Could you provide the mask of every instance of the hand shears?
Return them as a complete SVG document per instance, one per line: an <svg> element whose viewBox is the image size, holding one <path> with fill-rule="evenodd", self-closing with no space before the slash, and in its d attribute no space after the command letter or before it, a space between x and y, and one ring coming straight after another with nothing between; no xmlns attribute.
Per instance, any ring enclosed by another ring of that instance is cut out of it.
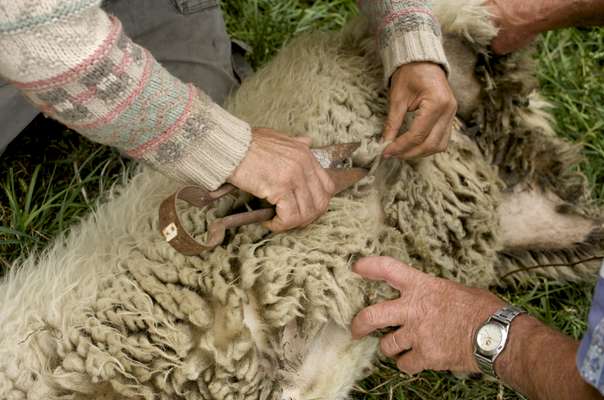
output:
<svg viewBox="0 0 604 400"><path fill-rule="evenodd" d="M214 191L208 191L199 186L185 186L164 200L160 205L159 216L160 230L166 241L182 254L187 255L196 255L216 247L224 241L226 230L232 228L254 223L259 223L271 220L275 214L275 207L265 208L230 215L217 219L210 224L207 231L207 239L205 243L200 242L192 237L190 233L185 229L179 217L176 206L177 200L183 200L193 206L200 208L206 207L215 201L237 190L233 185L226 184ZM361 168L349 168L344 165L360 145L359 142L339 144L315 148L311 148L311 152L333 181L336 187L336 193L340 193L355 184L368 174L368 170Z"/></svg>

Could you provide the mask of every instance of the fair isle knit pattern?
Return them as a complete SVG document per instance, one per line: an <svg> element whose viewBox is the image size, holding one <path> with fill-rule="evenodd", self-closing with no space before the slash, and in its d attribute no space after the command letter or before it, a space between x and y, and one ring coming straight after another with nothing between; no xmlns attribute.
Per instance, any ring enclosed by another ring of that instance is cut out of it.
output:
<svg viewBox="0 0 604 400"><path fill-rule="evenodd" d="M124 33L119 20L107 16L99 7L100 0L23 0L19 2L0 0L0 72L18 88L43 112L95 141L114 146L132 157L149 162L162 172L182 181L200 184L209 189L214 189L224 182L245 155L251 138L249 125L225 112L194 86L185 84L173 76L158 63L149 52L132 42Z"/></svg>
<svg viewBox="0 0 604 400"><path fill-rule="evenodd" d="M182 181L200 184L209 189L215 189L226 180L246 154L251 138L250 126L224 111L199 90L178 80L167 72L151 55L124 35L120 22L106 15L100 8L101 0L0 0L0 74L22 90L31 101L45 113L95 141L114 146L133 157L149 162L162 172ZM387 81L398 66L415 61L433 61L446 67L446 60L439 37L440 33L427 1L364 0L360 7L371 14L378 36Z"/></svg>
<svg viewBox="0 0 604 400"><path fill-rule="evenodd" d="M358 0L358 5L369 17L373 27L384 66L384 77L386 85L398 66L412 62L427 61L442 65L444 69L448 72L448 65L442 44L440 27L432 11L430 2L426 0Z"/></svg>

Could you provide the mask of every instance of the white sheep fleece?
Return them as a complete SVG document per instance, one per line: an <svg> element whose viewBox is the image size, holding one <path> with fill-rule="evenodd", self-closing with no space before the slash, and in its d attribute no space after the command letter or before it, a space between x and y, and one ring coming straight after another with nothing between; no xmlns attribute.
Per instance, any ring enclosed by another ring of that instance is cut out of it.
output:
<svg viewBox="0 0 604 400"><path fill-rule="evenodd" d="M449 152L411 165L396 165L393 160L376 168L376 177L364 182L369 189L357 188L355 193L334 199L328 214L305 230L270 237L259 227L244 228L245 235L233 235L233 245L247 257L240 265L228 259L228 250L220 249L203 259L175 254L158 232L157 210L160 202L177 189L178 184L146 167L118 188L89 215L39 255L32 255L14 267L0 284L0 398L15 399L153 398L222 399L248 398L294 400L312 399L345 400L354 382L369 372L377 351L377 338L352 342L347 325L354 314L367 303L394 294L381 285L365 283L349 272L351 258L376 251L406 260L425 259L425 270L467 283L484 286L496 283L498 252L503 246L498 236L483 237L491 226L496 230L502 183L476 144L457 131ZM373 159L386 105L379 66L367 61L371 57L358 49L373 42L365 36L353 55L328 53L359 33L311 35L294 42L232 98L228 109L254 125L266 125L295 134L310 133L316 144L363 140L363 149L354 161L365 164ZM483 50L496 33L482 0L441 0L432 2L446 36L456 37L465 46ZM136 350L151 348L150 355L111 353L123 343L103 338L105 349L80 339L93 332L82 315L119 313L129 323L149 326L150 336L128 337L123 326L102 326L104 332L114 333ZM122 309L109 302L98 302L102 293L117 281L125 290L136 289L136 298ZM522 111L519 117L527 127L544 128L547 137L552 131L541 103L535 102L533 108ZM458 244L474 240L463 229L476 230L478 239L455 257L437 242L446 237ZM174 289L181 282L197 283L209 277L222 284L211 295L185 287ZM303 247L308 258L317 257L301 278L290 264L300 261L290 248ZM212 309L237 308L239 320L198 307L187 307L190 297ZM381 196L378 186L394 176L404 180L391 185L399 190ZM360 233L332 242L312 235L329 233L347 235L350 230ZM141 262L149 275L133 276L128 262ZM562 279L574 279L588 267L571 273L546 271ZM96 364L81 355L93 352L103 354L103 364ZM204 263L224 263L224 271L204 271ZM319 290L305 288L313 278L333 280L329 284L313 283ZM220 364L222 369L206 374L207 359ZM254 289L261 278L264 292L243 289L233 298L235 288ZM290 71L304 72L283 83L282 76ZM467 91L467 82L451 82L454 89ZM271 292L271 278L287 293ZM154 298L139 287L147 285L157 290ZM147 345L150 338L174 351ZM190 224L205 219L189 213ZM334 252L334 265L324 265ZM146 249L145 257L136 258L140 249ZM288 273L279 275L278 263ZM233 203L220 203L228 211ZM326 275L321 271L328 267L334 270ZM173 264L157 266L167 259ZM322 62L312 66L313 57ZM476 105L477 97L466 101Z"/></svg>

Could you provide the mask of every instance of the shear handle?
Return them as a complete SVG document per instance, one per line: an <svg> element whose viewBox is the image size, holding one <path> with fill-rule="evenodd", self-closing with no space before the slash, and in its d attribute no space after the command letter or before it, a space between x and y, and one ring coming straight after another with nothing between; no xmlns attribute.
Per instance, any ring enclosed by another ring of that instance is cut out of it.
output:
<svg viewBox="0 0 604 400"><path fill-rule="evenodd" d="M219 245L224 241L226 230L254 223L259 223L271 220L275 215L275 208L273 207L235 214L217 219L210 224L207 231L207 241L202 243L193 238L184 227L176 210L176 202L180 199L196 207L201 208L208 206L215 201L234 191L235 187L229 184L225 184L215 191L210 192L198 186L188 186L184 187L163 201L160 206L159 219L161 232L167 242L183 255L196 255L212 249ZM331 168L325 170L336 184L336 194L351 186L367 175L367 170L360 168Z"/></svg>

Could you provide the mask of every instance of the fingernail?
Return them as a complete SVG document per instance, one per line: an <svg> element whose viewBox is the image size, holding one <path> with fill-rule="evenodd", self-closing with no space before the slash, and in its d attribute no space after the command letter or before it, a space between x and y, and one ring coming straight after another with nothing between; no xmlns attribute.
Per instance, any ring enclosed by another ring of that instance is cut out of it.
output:
<svg viewBox="0 0 604 400"><path fill-rule="evenodd" d="M384 159L388 159L392 157L392 155L390 154L384 154L383 157Z"/></svg>

